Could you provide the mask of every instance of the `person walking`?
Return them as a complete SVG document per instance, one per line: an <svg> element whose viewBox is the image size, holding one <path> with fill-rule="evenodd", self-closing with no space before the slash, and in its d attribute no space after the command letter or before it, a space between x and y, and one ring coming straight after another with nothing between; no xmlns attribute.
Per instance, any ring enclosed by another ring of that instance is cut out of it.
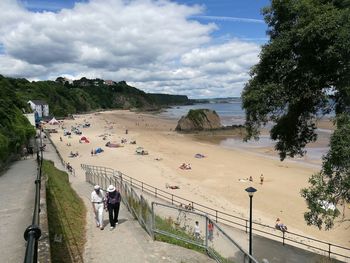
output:
<svg viewBox="0 0 350 263"><path fill-rule="evenodd" d="M209 221L208 226L208 238L211 242L213 240L213 236L214 226L213 222Z"/></svg>
<svg viewBox="0 0 350 263"><path fill-rule="evenodd" d="M109 185L108 189L107 190L105 201L105 207L108 211L109 215L110 229L113 230L118 223L118 218L120 205L121 197L120 193L116 189L113 185Z"/></svg>
<svg viewBox="0 0 350 263"><path fill-rule="evenodd" d="M260 184L263 185L264 179L263 173L262 175L261 173L260 180Z"/></svg>
<svg viewBox="0 0 350 263"><path fill-rule="evenodd" d="M104 195L103 191L101 190L99 185L95 185L94 187L94 191L92 191L91 196L91 201L93 209L95 216L96 226L100 228L102 231L104 228L103 221Z"/></svg>
<svg viewBox="0 0 350 263"><path fill-rule="evenodd" d="M195 222L194 231L195 239L199 240L200 238L200 233L199 222L197 221Z"/></svg>

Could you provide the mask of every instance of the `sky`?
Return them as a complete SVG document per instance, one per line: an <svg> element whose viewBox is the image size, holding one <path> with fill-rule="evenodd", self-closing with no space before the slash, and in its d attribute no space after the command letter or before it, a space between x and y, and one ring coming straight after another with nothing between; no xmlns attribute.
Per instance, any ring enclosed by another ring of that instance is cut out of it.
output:
<svg viewBox="0 0 350 263"><path fill-rule="evenodd" d="M148 92L186 95L190 98L212 98L240 96L245 84L249 79L249 69L259 61L259 53L262 45L268 43L267 28L260 10L269 4L269 0L16 0L0 0L0 74L5 76L26 78L30 80L55 80L59 75L78 80L82 77L93 78L110 79L118 82L124 80L130 85Z"/></svg>

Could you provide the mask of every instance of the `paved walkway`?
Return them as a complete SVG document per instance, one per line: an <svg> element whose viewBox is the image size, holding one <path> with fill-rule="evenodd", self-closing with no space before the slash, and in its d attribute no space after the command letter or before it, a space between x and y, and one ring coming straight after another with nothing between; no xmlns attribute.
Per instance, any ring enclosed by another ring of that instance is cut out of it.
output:
<svg viewBox="0 0 350 263"><path fill-rule="evenodd" d="M85 262L97 262L112 263L116 262L120 263L139 262L195 262L215 262L205 255L197 252L176 246L161 242L154 241L151 239L122 204L119 219L120 224L110 232L109 227L107 213L104 214L106 228L102 231L96 228L93 219L93 214L90 201L90 194L92 190L92 186L85 182L85 176L80 167L74 167L76 170L76 177L70 176L70 180L73 187L82 199L88 209L87 218L87 242L85 247L84 258ZM44 153L44 158L54 161L55 165L58 169L65 170L53 148L49 141L45 139L46 149Z"/></svg>
<svg viewBox="0 0 350 263"><path fill-rule="evenodd" d="M1 262L9 263L16 262L23 262L25 253L25 247L26 243L23 236L25 229L31 224L35 198L35 181L37 174L37 166L36 159L31 157L26 160L17 161L11 165L9 169L0 175L0 245Z"/></svg>

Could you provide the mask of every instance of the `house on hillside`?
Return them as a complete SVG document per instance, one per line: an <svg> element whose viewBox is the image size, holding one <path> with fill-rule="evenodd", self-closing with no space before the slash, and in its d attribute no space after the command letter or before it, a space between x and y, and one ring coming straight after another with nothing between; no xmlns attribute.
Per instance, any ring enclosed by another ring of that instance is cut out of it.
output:
<svg viewBox="0 0 350 263"><path fill-rule="evenodd" d="M69 83L69 84L73 84L73 80L65 77L57 77L55 81L62 84Z"/></svg>
<svg viewBox="0 0 350 263"><path fill-rule="evenodd" d="M33 111L35 113L36 113L39 118L48 117L49 115L49 105L45 101L39 100L30 100L29 99L28 104Z"/></svg>
<svg viewBox="0 0 350 263"><path fill-rule="evenodd" d="M104 83L105 85L109 85L110 86L115 84L116 83L112 80L105 80Z"/></svg>

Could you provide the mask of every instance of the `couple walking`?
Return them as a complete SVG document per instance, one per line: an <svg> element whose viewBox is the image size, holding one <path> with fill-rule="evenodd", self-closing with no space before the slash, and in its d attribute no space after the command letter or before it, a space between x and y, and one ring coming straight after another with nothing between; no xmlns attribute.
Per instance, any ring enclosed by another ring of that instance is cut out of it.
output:
<svg viewBox="0 0 350 263"><path fill-rule="evenodd" d="M120 193L116 189L112 184L107 188L107 192L105 196L103 191L99 185L95 185L94 190L91 194L91 199L93 210L95 215L96 225L98 227L102 230L104 229L103 218L103 210L105 209L109 212L109 217L110 227L112 231L118 223L118 217L120 205L121 197Z"/></svg>

